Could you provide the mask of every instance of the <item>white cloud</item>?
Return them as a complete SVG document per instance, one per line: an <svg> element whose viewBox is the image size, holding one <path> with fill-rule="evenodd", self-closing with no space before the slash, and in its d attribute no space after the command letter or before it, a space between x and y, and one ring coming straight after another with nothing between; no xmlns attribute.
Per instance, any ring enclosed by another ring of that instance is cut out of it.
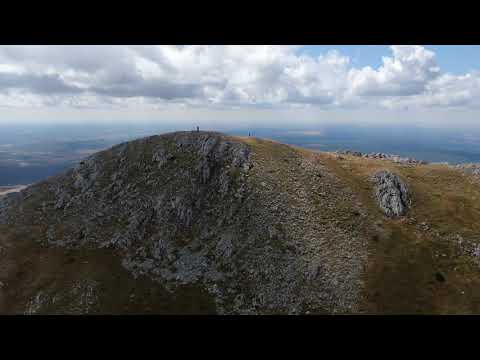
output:
<svg viewBox="0 0 480 360"><path fill-rule="evenodd" d="M440 70L437 65L435 59L435 54L421 46L391 46L393 53L393 57L384 57L382 66L377 71L368 66L361 69L350 69L348 76L348 80L350 84L350 90L355 95L394 96L407 96L420 94L425 91L427 84L438 76Z"/></svg>
<svg viewBox="0 0 480 360"><path fill-rule="evenodd" d="M297 46L2 46L0 50L0 99L2 107L49 107L107 109L135 109L194 108L294 108L345 109L374 108L395 109L445 107L478 107L480 103L480 72L457 75L442 73L437 64L435 53L421 46L391 46L392 56L383 58L383 64L376 69L371 67L355 68L349 58L334 50L318 57L299 54Z"/></svg>

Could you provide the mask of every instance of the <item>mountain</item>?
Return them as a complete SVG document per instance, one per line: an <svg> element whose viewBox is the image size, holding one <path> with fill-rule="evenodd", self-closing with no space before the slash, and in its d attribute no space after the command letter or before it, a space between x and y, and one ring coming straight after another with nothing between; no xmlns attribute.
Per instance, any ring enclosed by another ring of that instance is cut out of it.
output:
<svg viewBox="0 0 480 360"><path fill-rule="evenodd" d="M127 313L206 314L465 313L480 313L480 181L475 173L443 164L404 163L387 159L362 157L357 154L318 153L264 139L233 137L211 132L176 132L127 142L94 154L65 172L0 198L0 314L123 314Z"/></svg>

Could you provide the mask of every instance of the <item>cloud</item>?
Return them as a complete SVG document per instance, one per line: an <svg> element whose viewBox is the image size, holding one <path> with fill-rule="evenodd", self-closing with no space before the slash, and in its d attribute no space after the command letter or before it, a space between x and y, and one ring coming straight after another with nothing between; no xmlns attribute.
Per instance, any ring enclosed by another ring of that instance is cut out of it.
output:
<svg viewBox="0 0 480 360"><path fill-rule="evenodd" d="M90 91L100 95L123 98L124 97L144 97L157 98L166 100L181 99L199 97L203 95L202 90L202 86L198 84L181 84L169 83L165 81L143 80L143 81L130 83L126 82L122 84L110 84L103 86L89 88Z"/></svg>
<svg viewBox="0 0 480 360"><path fill-rule="evenodd" d="M355 95L372 96L408 96L420 94L425 91L427 84L438 76L440 70L435 61L435 54L421 46L391 46L393 53L393 57L384 57L382 66L377 71L368 66L361 69L350 69L348 76L348 80L351 92Z"/></svg>
<svg viewBox="0 0 480 360"><path fill-rule="evenodd" d="M94 94L100 97L144 97L155 98L160 101L184 99L188 102L224 105L269 105L290 103L323 105L334 103L338 85L345 76L349 59L334 51L316 59L295 54L298 47L292 46L96 46L89 47L81 46L5 46L0 49L0 77L2 89L21 88L40 95L52 95L77 93L81 96ZM21 69L21 73L1 73L2 68L13 67Z"/></svg>
<svg viewBox="0 0 480 360"><path fill-rule="evenodd" d="M84 90L80 88L66 84L58 74L44 74L40 75L32 74L19 74L7 72L0 72L0 90L7 91L10 89L23 89L35 94L65 94L80 93Z"/></svg>
<svg viewBox="0 0 480 360"><path fill-rule="evenodd" d="M334 50L317 57L301 54L295 46L161 46L0 46L0 96L3 107L53 106L113 109L133 108L158 109L174 103L185 107L252 108L317 107L321 109L343 109L376 108L393 109L445 107L476 107L480 105L480 74L475 72L462 75L443 74L437 65L435 53L421 46L390 46L392 56L382 58L383 62L377 69L370 67L355 68L349 58Z"/></svg>

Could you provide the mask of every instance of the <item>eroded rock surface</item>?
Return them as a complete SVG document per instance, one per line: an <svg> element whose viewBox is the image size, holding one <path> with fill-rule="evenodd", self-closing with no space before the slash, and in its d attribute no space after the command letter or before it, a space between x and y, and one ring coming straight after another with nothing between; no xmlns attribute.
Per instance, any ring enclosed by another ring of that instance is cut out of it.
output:
<svg viewBox="0 0 480 360"><path fill-rule="evenodd" d="M406 214L411 204L410 192L405 182L397 175L389 171L378 171L373 175L372 180L375 185L375 196L379 206L386 216L395 217L402 216Z"/></svg>
<svg viewBox="0 0 480 360"><path fill-rule="evenodd" d="M361 232L362 220L360 216L350 216L339 224L338 217L356 213L354 195L323 165L307 159L287 146L265 142L259 143L256 151L247 143L217 133L205 132L180 132L145 138L119 145L91 156L69 171L32 186L13 196L5 198L0 206L0 224L22 228L36 226L35 240L40 246L71 249L92 248L116 252L124 268L136 279L147 278L159 284L174 295L180 288L194 286L206 291L214 302L217 313L253 314L264 313L335 313L355 312L363 285L362 274L366 260L365 239ZM38 291L28 297L26 307L28 313L42 313L53 307L51 290L49 297ZM74 308L101 311L95 302L102 297L102 285L80 288L84 302Z"/></svg>

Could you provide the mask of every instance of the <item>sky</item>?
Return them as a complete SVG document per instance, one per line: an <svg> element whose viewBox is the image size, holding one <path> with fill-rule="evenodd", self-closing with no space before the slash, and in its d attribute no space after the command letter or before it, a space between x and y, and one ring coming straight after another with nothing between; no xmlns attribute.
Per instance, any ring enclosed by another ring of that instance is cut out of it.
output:
<svg viewBox="0 0 480 360"><path fill-rule="evenodd" d="M422 47L435 53L438 66L445 72L459 75L474 71L480 67L480 46L462 45L439 45L435 46L429 45ZM318 56L327 51L334 48L350 58L352 64L358 67L370 66L376 68L382 66L382 57L392 56L390 46L384 45L344 45L336 46L316 45L314 46L304 46L301 52L311 56Z"/></svg>
<svg viewBox="0 0 480 360"><path fill-rule="evenodd" d="M95 46L0 46L0 126L21 123L60 123L175 122L179 124L207 123L221 127L309 125L318 123L411 124L428 127L480 128L480 46L454 46L406 45L380 46L376 45L254 46Z"/></svg>

